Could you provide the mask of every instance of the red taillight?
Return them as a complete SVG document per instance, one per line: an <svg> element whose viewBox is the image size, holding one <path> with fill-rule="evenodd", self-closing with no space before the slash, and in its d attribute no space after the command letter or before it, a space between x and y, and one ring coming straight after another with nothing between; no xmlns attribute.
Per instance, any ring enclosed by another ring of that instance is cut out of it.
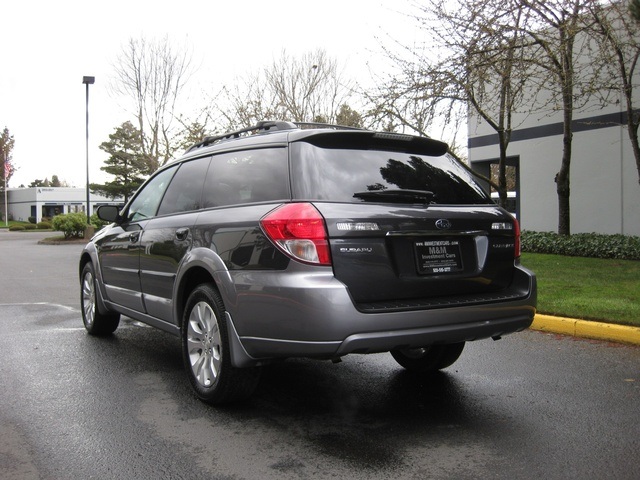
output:
<svg viewBox="0 0 640 480"><path fill-rule="evenodd" d="M325 224L322 215L311 203L290 203L281 206L268 213L260 222L263 230L270 240L288 255L303 262L319 265L331 265L331 259Z"/></svg>
<svg viewBox="0 0 640 480"><path fill-rule="evenodd" d="M514 217L513 222L514 227L515 243L515 254L514 254L516 259L520 257L521 255L521 233L519 224L518 220Z"/></svg>

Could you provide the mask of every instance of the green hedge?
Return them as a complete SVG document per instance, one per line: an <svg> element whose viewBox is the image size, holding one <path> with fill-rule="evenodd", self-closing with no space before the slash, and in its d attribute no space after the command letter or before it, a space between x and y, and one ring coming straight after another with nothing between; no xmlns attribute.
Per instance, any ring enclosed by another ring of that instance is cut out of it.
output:
<svg viewBox="0 0 640 480"><path fill-rule="evenodd" d="M43 221L40 222L36 224L38 229L48 230L52 229L52 225L51 222Z"/></svg>
<svg viewBox="0 0 640 480"><path fill-rule="evenodd" d="M609 235L592 233L588 234L575 234L567 236L549 232L539 232L523 231L521 239L523 252L553 254L594 258L617 259L640 260L640 237L620 235L621 234Z"/></svg>
<svg viewBox="0 0 640 480"><path fill-rule="evenodd" d="M82 238L84 235L84 230L87 224L86 221L87 219L85 214L81 213L69 213L55 216L52 220L52 225L54 230L61 231L64 233L65 238L70 238L75 237Z"/></svg>

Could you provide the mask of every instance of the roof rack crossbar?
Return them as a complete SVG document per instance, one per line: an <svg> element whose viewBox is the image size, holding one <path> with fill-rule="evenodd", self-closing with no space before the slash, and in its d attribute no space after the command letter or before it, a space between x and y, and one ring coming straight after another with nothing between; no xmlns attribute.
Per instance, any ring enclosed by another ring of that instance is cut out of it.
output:
<svg viewBox="0 0 640 480"><path fill-rule="evenodd" d="M332 124L319 122L293 122L294 125L301 128L330 128L336 130L356 130L361 131L365 129L357 127L348 126Z"/></svg>
<svg viewBox="0 0 640 480"><path fill-rule="evenodd" d="M282 121L261 121L256 123L256 125L218 135L205 137L203 140L195 144L188 149L187 152L200 148L208 146L221 141L237 138L271 130L275 130L279 131L284 130L289 130L297 128L296 125L290 122Z"/></svg>

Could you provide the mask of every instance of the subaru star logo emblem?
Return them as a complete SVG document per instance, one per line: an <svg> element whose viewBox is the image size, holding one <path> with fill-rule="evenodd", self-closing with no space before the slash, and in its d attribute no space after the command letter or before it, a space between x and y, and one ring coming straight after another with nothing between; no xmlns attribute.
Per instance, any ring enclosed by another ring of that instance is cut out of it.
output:
<svg viewBox="0 0 640 480"><path fill-rule="evenodd" d="M452 226L450 221L446 219L438 219L435 223L436 227L441 230L445 230L451 228L451 226Z"/></svg>

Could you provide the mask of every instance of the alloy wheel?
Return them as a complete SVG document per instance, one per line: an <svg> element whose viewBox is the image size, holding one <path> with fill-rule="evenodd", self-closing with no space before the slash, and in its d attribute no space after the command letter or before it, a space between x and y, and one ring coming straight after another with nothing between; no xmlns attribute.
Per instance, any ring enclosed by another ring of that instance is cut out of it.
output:
<svg viewBox="0 0 640 480"><path fill-rule="evenodd" d="M82 306L84 314L84 319L87 326L89 327L93 324L95 316L95 285L92 273L87 271L84 276L82 287Z"/></svg>
<svg viewBox="0 0 640 480"><path fill-rule="evenodd" d="M222 358L222 340L218 320L211 306L206 302L200 300L192 309L189 315L187 329L187 344L190 367L197 382L204 387L209 387L215 383L220 373Z"/></svg>

